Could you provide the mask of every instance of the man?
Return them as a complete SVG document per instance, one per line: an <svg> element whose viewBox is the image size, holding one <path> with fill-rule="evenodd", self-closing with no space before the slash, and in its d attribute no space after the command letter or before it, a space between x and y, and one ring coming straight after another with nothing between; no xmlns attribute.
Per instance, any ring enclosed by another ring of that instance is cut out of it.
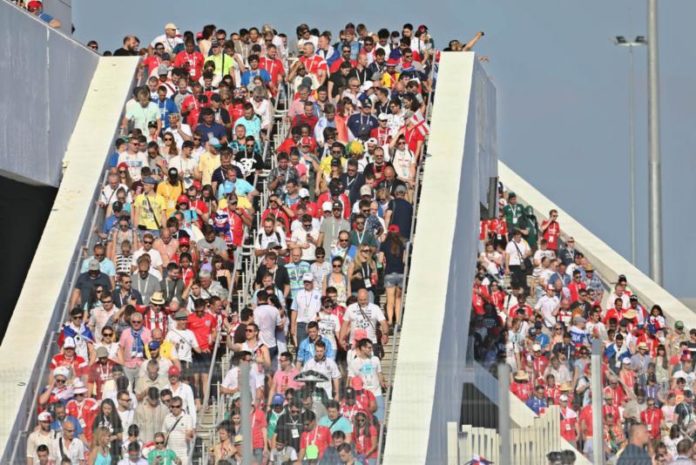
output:
<svg viewBox="0 0 696 465"><path fill-rule="evenodd" d="M163 262L161 254L156 249L152 248L156 237L150 232L145 232L142 236L142 247L133 253L131 266L134 271L138 266L139 259L146 254L150 261L150 268L149 272L156 277L161 277L163 269Z"/></svg>
<svg viewBox="0 0 696 465"><path fill-rule="evenodd" d="M537 416L541 414L548 406L547 401L545 395L545 390L543 385L537 385L534 391L534 395L527 400L526 404Z"/></svg>
<svg viewBox="0 0 696 465"><path fill-rule="evenodd" d="M143 327L143 316L138 313L133 313L130 317L130 325L121 335L119 342L118 362L124 367L124 372L129 381L129 386L135 386L139 374L140 368L145 359L145 346L151 341L151 334L149 330Z"/></svg>
<svg viewBox="0 0 696 465"><path fill-rule="evenodd" d="M280 415L276 424L276 428L271 442L281 441L285 444L287 444L297 451L300 451L300 440L303 429L302 414L302 403L300 399L294 398L289 404L288 408L284 413Z"/></svg>
<svg viewBox="0 0 696 465"><path fill-rule="evenodd" d="M170 391L174 397L179 399L179 401L182 405L183 412L190 417L193 425L196 425L197 415L197 409L192 388L187 384L181 382L181 370L175 366L173 366L168 370L169 384L164 388ZM169 406L171 408L173 403L175 403L174 398Z"/></svg>
<svg viewBox="0 0 696 465"><path fill-rule="evenodd" d="M327 415L321 418L318 424L329 429L333 436L335 432L340 431L344 433L345 437L345 441L350 443L352 435L353 429L351 422L340 414L340 403L334 400L329 400L327 404Z"/></svg>
<svg viewBox="0 0 696 465"><path fill-rule="evenodd" d="M108 275L102 272L100 268L100 262L96 259L91 259L88 264L87 271L80 274L73 290L70 303L71 307L78 305L83 305L90 301L91 296L93 295L96 288L100 287L110 294L111 290L111 280Z"/></svg>
<svg viewBox="0 0 696 465"><path fill-rule="evenodd" d="M54 457L56 452L54 448L56 435L52 432L50 427L52 420L51 414L46 410L38 415L38 425L28 437L27 441L26 458L28 465L34 465L39 463L40 456L49 457Z"/></svg>
<svg viewBox="0 0 696 465"><path fill-rule="evenodd" d="M322 374L327 377L328 381L317 383L317 387L324 390L328 398L339 399L339 383L341 375L335 362L326 356L327 345L323 340L319 340L314 343L315 353L314 357L308 360L301 371L306 372L312 370Z"/></svg>
<svg viewBox="0 0 696 465"><path fill-rule="evenodd" d="M298 455L298 463L302 463L303 459L316 461L322 458L324 452L329 446L331 442L331 435L329 429L323 426L317 425L316 416L313 411L305 411L302 415L302 422L304 429L300 438L300 447Z"/></svg>
<svg viewBox="0 0 696 465"><path fill-rule="evenodd" d="M150 94L146 88L139 88L136 94L136 101L127 103L121 125L122 134L128 134L131 129L140 129L143 134L148 134L148 123L155 123L156 132L160 133L162 126L162 122L158 105L150 100ZM123 160L119 156L119 163Z"/></svg>
<svg viewBox="0 0 696 465"><path fill-rule="evenodd" d="M131 442L128 444L126 457L122 459L118 462L118 465L149 465L146 459L142 457L140 443L136 441L137 442Z"/></svg>
<svg viewBox="0 0 696 465"><path fill-rule="evenodd" d="M217 322L214 316L206 311L206 303L201 299L197 299L194 303L194 312L189 315L187 319L187 328L193 332L196 338L200 351L193 354L193 369L194 381L193 386L198 402L202 401L208 389L208 374L210 367L212 356L211 351L217 336ZM195 414L190 411L188 413L195 417ZM177 395L175 391L173 395Z"/></svg>
<svg viewBox="0 0 696 465"><path fill-rule="evenodd" d="M140 304L149 305L150 299L154 293L159 291L159 278L152 272L157 273L157 270L150 267L152 262L149 254L144 254L137 260L137 270L129 277L138 293L141 299ZM132 304L134 299L130 298L127 302L123 302L122 304ZM152 238L146 239L143 241L152 241Z"/></svg>
<svg viewBox="0 0 696 465"><path fill-rule="evenodd" d="M629 426L629 443L621 454L617 463L617 465L652 465L652 460L644 448L650 439L646 426L638 423L634 423Z"/></svg>
<svg viewBox="0 0 696 465"><path fill-rule="evenodd" d="M387 226L396 225L399 227L399 231L402 238L406 239L410 239L412 218L414 213L413 206L406 198L408 189L404 184L396 184L394 191L394 197L389 203L386 211L384 215L384 219ZM385 167L385 174L393 171L393 167Z"/></svg>
<svg viewBox="0 0 696 465"><path fill-rule="evenodd" d="M298 182L300 177L296 168L290 165L288 153L283 152L277 154L277 166L270 171L268 179L270 179L269 190L279 196L283 196L285 192L285 185L289 179L293 179Z"/></svg>
<svg viewBox="0 0 696 465"><path fill-rule="evenodd" d="M167 378L168 368L172 366L171 364L160 363L155 359L151 359L141 366L139 377L134 390L136 398L139 403L143 401L150 388L154 387L158 389L158 391L164 389L167 384ZM159 343L152 341L149 344L151 352L153 351L152 347L158 347Z"/></svg>
<svg viewBox="0 0 696 465"><path fill-rule="evenodd" d="M162 431L164 420L168 413L167 407L160 402L160 389L153 386L148 389L144 401L139 403L135 411L135 418L134 423L138 425L140 430L139 439L146 443L148 443L154 440L157 441L157 434Z"/></svg>
<svg viewBox="0 0 696 465"><path fill-rule="evenodd" d="M162 432L157 432L154 436L154 449L151 449L147 456L148 464L169 465L181 465L181 459L177 457L176 453L174 451L167 447L167 436ZM142 431L141 436L142 438Z"/></svg>
<svg viewBox="0 0 696 465"><path fill-rule="evenodd" d="M316 355L316 349L317 343L321 341L325 344L325 355L330 358L335 359L335 350L329 340L323 336L320 335L317 321L311 321L307 326L306 338L302 339L299 343L297 355L296 365L298 369L302 369L304 365Z"/></svg>
<svg viewBox="0 0 696 465"><path fill-rule="evenodd" d="M254 321L259 328L261 341L268 347L271 358L272 366L276 366L278 353L278 341L276 336L278 332L283 332L285 325L285 313L274 306L269 304L268 299L268 295L265 290L261 290L257 295L257 299L258 305L254 311Z"/></svg>
<svg viewBox="0 0 696 465"><path fill-rule="evenodd" d="M76 428L71 421L67 420L63 422L63 434L54 440L53 449L53 458L57 463L61 463L63 457L67 457L72 465L85 465L85 446L80 440L75 437Z"/></svg>
<svg viewBox="0 0 696 465"><path fill-rule="evenodd" d="M357 341L357 349L355 352L355 356L348 364L348 374L351 379L359 378L362 380L363 388L369 391L374 395L377 406L377 410L374 414L380 422L384 420L385 406L385 402L382 394L382 390L387 388L387 384L382 371L381 363L378 357L373 355L373 344L368 338Z"/></svg>
<svg viewBox="0 0 696 465"><path fill-rule="evenodd" d="M154 178L148 176L143 181L143 193L138 195L135 199L132 208L133 227L137 230L140 237L143 238L145 233L148 232L154 237L159 237L160 228L166 224L166 206L164 198L160 195L156 193L155 189L157 182Z"/></svg>
<svg viewBox="0 0 696 465"><path fill-rule="evenodd" d="M269 254L273 254L274 256L278 253L284 256L283 252L287 250L287 243L284 235L277 231L275 226L276 224L275 220L271 218L266 218L263 222L262 230L255 236L254 253L258 258L264 254L268 260Z"/></svg>
<svg viewBox="0 0 696 465"><path fill-rule="evenodd" d="M195 334L189 329L187 329L188 317L188 311L181 309L174 314L174 318L176 323L176 327L169 330L166 336L166 341L171 342L175 347L176 354L180 362L184 378L188 379L189 375L192 374L192 370L193 360L192 356L193 352L201 352Z"/></svg>
<svg viewBox="0 0 696 465"><path fill-rule="evenodd" d="M378 305L369 303L369 295L367 289L362 289L358 291L357 302L350 305L346 310L339 338L339 342L347 349L348 334L350 333L350 340L355 340L355 332L361 329L365 330L370 341L374 344L380 343L384 346L388 341L388 333L389 329L384 315L381 309ZM381 342L377 336L377 325L379 325L382 333Z"/></svg>
<svg viewBox="0 0 696 465"><path fill-rule="evenodd" d="M505 249L505 265L506 275L511 275L511 283L512 287L527 289L526 274L527 270L523 269L525 260L531 255L531 250L528 244L522 240L522 233L518 230L514 230L512 239L507 245Z"/></svg>
<svg viewBox="0 0 696 465"><path fill-rule="evenodd" d="M234 58L223 51L223 46L224 44L217 40L213 40L211 43L210 55L207 59L204 65L210 62L214 63L214 75L221 78L223 76L230 74L234 75L234 68L237 68L238 66Z"/></svg>
<svg viewBox="0 0 696 465"><path fill-rule="evenodd" d="M321 309L321 292L314 288L314 277L312 273L307 272L302 275L302 281L303 289L297 291L295 298L292 301L291 310L292 308L291 319L291 331L295 338L295 344L301 344L306 338L309 324L316 320L317 315ZM294 249L292 253L299 252L299 249Z"/></svg>
<svg viewBox="0 0 696 465"><path fill-rule="evenodd" d="M188 458L188 450L195 433L195 419L190 415L183 412L183 402L181 397L174 395L169 405L170 411L165 418L162 428L167 436L166 446L177 454L180 460L182 465L189 465Z"/></svg>
<svg viewBox="0 0 696 465"><path fill-rule="evenodd" d="M354 114L348 118L347 125L353 139L358 139L364 142L368 140L373 129L376 129L379 125L378 120L372 114L372 104L370 100L363 100L359 113Z"/></svg>
<svg viewBox="0 0 696 465"><path fill-rule="evenodd" d="M343 217L344 207L340 202L333 202L331 205L332 216L324 219L321 225L319 236L317 242L322 245L326 251L331 251L335 249L338 243L339 234L343 231L347 233L351 229L348 221Z"/></svg>
<svg viewBox="0 0 696 465"><path fill-rule="evenodd" d="M677 454L675 458L668 465L694 465L694 461L689 457L692 456L692 442L689 438L685 438L680 440L677 444L676 450Z"/></svg>

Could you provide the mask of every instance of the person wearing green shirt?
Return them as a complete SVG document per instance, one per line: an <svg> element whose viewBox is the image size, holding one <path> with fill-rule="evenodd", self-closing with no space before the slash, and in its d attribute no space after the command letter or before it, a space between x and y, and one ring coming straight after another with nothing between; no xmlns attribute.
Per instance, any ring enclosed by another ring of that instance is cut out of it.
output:
<svg viewBox="0 0 696 465"><path fill-rule="evenodd" d="M271 405L271 410L267 414L267 434L269 438L272 438L275 432L278 418L285 412L284 403L284 396L281 394L276 394L272 396Z"/></svg>
<svg viewBox="0 0 696 465"><path fill-rule="evenodd" d="M156 433L154 439L156 448L149 452L147 457L148 465L180 465L182 461L175 452L166 447L166 439L163 432Z"/></svg>
<svg viewBox="0 0 696 465"><path fill-rule="evenodd" d="M515 192L510 192L508 195L508 204L504 207L503 211L505 215L507 226L508 231L511 240L513 230L520 229L521 225L517 224L521 221L520 220L524 215L524 210L523 206L517 203L517 198Z"/></svg>
<svg viewBox="0 0 696 465"><path fill-rule="evenodd" d="M530 205L525 208L525 215L526 229L527 233L524 237L532 249L536 249L537 245L539 228L537 219L534 213L533 207Z"/></svg>
<svg viewBox="0 0 696 465"><path fill-rule="evenodd" d="M234 64L235 62L233 57L223 52L222 44L213 40L211 48L212 55L208 57L204 64L210 62L212 62L215 66L214 74L221 77L230 74L230 70L234 68Z"/></svg>

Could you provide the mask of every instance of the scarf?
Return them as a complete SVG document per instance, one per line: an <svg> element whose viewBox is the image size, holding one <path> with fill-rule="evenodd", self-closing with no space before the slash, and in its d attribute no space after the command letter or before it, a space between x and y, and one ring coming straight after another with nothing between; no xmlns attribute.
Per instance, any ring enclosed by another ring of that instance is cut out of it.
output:
<svg viewBox="0 0 696 465"><path fill-rule="evenodd" d="M131 357L135 358L136 357L143 357L144 353L144 343L142 339L143 328L137 331L131 328L131 333L134 339L133 344L131 350Z"/></svg>

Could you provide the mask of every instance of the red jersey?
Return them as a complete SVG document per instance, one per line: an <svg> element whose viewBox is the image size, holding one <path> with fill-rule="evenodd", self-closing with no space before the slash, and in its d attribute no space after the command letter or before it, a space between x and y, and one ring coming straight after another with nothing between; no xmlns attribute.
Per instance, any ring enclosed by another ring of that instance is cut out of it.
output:
<svg viewBox="0 0 696 465"><path fill-rule="evenodd" d="M357 454L364 456L369 450L373 448L374 442L378 439L377 430L374 425L369 425L368 431L362 430L353 432L353 443L355 446ZM371 454L366 456L367 459L373 459L377 458L377 447Z"/></svg>
<svg viewBox="0 0 696 465"><path fill-rule="evenodd" d="M243 240L244 233L243 235L244 226L243 217L249 218L250 216L247 210L239 210L236 209L232 210L228 210L228 220L230 225L230 229L232 233L232 244L239 248L242 244Z"/></svg>
<svg viewBox="0 0 696 465"><path fill-rule="evenodd" d="M383 146L389 143L391 139L389 132L389 129L385 128L383 129L378 127L371 130L370 134L370 138L376 138L378 146Z"/></svg>
<svg viewBox="0 0 696 465"><path fill-rule="evenodd" d="M319 453L318 457L321 459L324 452L331 442L331 433L328 427L316 426L313 430L308 432L306 431L302 432L300 439L300 449L304 449L306 450L309 445L313 445L317 446Z"/></svg>
<svg viewBox="0 0 696 465"><path fill-rule="evenodd" d="M194 130L198 124L198 121L201 110L206 106L199 101L197 96L192 94L185 97L181 105L181 109L182 113L187 113L186 119L186 123Z"/></svg>
<svg viewBox="0 0 696 465"><path fill-rule="evenodd" d="M496 291L491 294L491 299L494 305L498 310L502 311L504 308L504 303L506 295L504 291L500 290Z"/></svg>
<svg viewBox="0 0 696 465"><path fill-rule="evenodd" d="M309 74L313 74L318 77L319 73L323 71L325 76L328 72L328 66L325 60L318 55L314 55L309 58L303 56L299 59L303 64Z"/></svg>
<svg viewBox="0 0 696 465"><path fill-rule="evenodd" d="M472 292L472 307L477 315L485 315L485 303L490 300L490 296L487 288L483 285L475 285Z"/></svg>
<svg viewBox="0 0 696 465"><path fill-rule="evenodd" d="M574 445L577 439L577 432L576 428L578 421L578 416L575 411L568 407L567 406L565 410L561 408L560 412L561 418L561 436L567 441Z"/></svg>
<svg viewBox="0 0 696 465"><path fill-rule="evenodd" d="M49 367L51 371L59 367L66 367L70 369L73 373L75 377L80 377L84 375L87 369L88 365L86 360L79 356L75 355L70 360L66 359L65 354L59 353L52 358Z"/></svg>
<svg viewBox="0 0 696 465"><path fill-rule="evenodd" d="M531 320L533 317L533 310L531 306L527 304L524 304L521 308L519 304L517 304L510 308L509 313L509 317L511 318L515 318L517 314L518 309L522 308L523 309L524 309L525 316L526 314Z"/></svg>
<svg viewBox="0 0 696 465"><path fill-rule="evenodd" d="M146 69L146 72L148 76L155 70L157 69L162 62L161 58L157 55L150 55L143 60L143 65Z"/></svg>
<svg viewBox="0 0 696 465"><path fill-rule="evenodd" d="M163 311L156 312L152 309L148 309L143 312L144 326L151 331L156 328L162 330L164 336L166 336L167 331L168 327L168 318L167 314Z"/></svg>
<svg viewBox="0 0 696 465"><path fill-rule="evenodd" d="M648 431L650 435L653 439L658 439L660 436L660 427L664 417L662 410L656 407L652 407L645 410L640 414L641 422L646 425Z"/></svg>
<svg viewBox="0 0 696 465"><path fill-rule="evenodd" d="M210 350L211 346L211 336L213 331L216 327L216 320L214 316L209 313L205 313L200 317L194 312L189 315L187 321L187 328L193 332L195 336L201 351Z"/></svg>
<svg viewBox="0 0 696 465"><path fill-rule="evenodd" d="M115 365L111 360L107 360L107 362L103 365L98 362L96 362L89 367L88 372L88 383L94 384L96 393L95 396L96 400L101 400L102 396L102 386L108 381L115 380L113 369Z"/></svg>
<svg viewBox="0 0 696 465"><path fill-rule="evenodd" d="M93 430L92 426L97 414L99 410L99 404L94 398L87 397L81 403L74 399L69 401L66 405L66 410L67 414L74 417L78 420L87 439L91 442Z"/></svg>
<svg viewBox="0 0 696 465"><path fill-rule="evenodd" d="M316 203L309 201L304 202L304 206L306 213L315 218L318 218L322 215ZM292 211L296 213L297 210L301 202L297 202L290 207Z"/></svg>
<svg viewBox="0 0 696 465"><path fill-rule="evenodd" d="M567 287L570 293L570 299L571 303L577 302L579 299L579 291L588 288L584 282L579 282L572 281Z"/></svg>
<svg viewBox="0 0 696 465"><path fill-rule="evenodd" d="M348 197L345 193L339 194L338 200L342 203L343 207L343 219L349 219L351 214L351 205L350 201ZM330 192L327 191L321 194L317 200L317 205L321 205L325 202L329 202L333 203Z"/></svg>
<svg viewBox="0 0 696 465"><path fill-rule="evenodd" d="M519 383L521 382L514 381L511 385L511 392L517 396L521 401L526 402L531 395L532 391L532 386L527 382Z"/></svg>
<svg viewBox="0 0 696 465"><path fill-rule="evenodd" d="M350 63L352 68L354 68L357 66L357 62L354 60L347 60L342 57L340 57L331 64L330 70L331 74L338 72L340 69L341 64L345 62L349 62Z"/></svg>
<svg viewBox="0 0 696 465"><path fill-rule="evenodd" d="M285 153L289 154L293 148L297 147L297 142L291 137L289 137L284 140L276 150L276 153Z"/></svg>
<svg viewBox="0 0 696 465"><path fill-rule="evenodd" d="M549 361L546 356L540 355L542 356L537 356L532 358L531 365L532 368L536 377L542 377L546 370L549 365Z"/></svg>
<svg viewBox="0 0 696 465"><path fill-rule="evenodd" d="M592 409L591 405L587 405L581 409L578 419L578 423L584 427L584 438L592 437L593 431Z"/></svg>
<svg viewBox="0 0 696 465"><path fill-rule="evenodd" d="M204 57L200 52L196 51L190 54L184 50L177 54L174 61L174 67L178 68L182 68L188 71L189 75L193 80L197 81L201 78L204 61Z"/></svg>
<svg viewBox="0 0 696 465"><path fill-rule="evenodd" d="M264 436L263 434L264 430L267 426L267 421L266 416L262 409L257 408L252 411L251 418L252 446L255 449L263 449L265 444L264 443Z"/></svg>
<svg viewBox="0 0 696 465"><path fill-rule="evenodd" d="M544 232L543 237L547 242L547 248L556 252L558 249L558 244L560 236L560 227L557 221L551 221L547 228Z"/></svg>
<svg viewBox="0 0 696 465"><path fill-rule="evenodd" d="M271 214L278 220L282 222L285 226L285 231L289 233L290 231L290 226L291 222L290 222L289 218L283 209L279 208L273 209L267 208L261 215L262 222Z"/></svg>
<svg viewBox="0 0 696 465"><path fill-rule="evenodd" d="M508 233L507 228L507 223L505 220L493 219L489 221L488 228L489 235L498 240L501 240L506 237Z"/></svg>
<svg viewBox="0 0 696 465"><path fill-rule="evenodd" d="M279 59L272 59L268 57L259 57L259 68L264 69L267 71L271 79L272 84L276 85L280 82L281 78L285 73L284 67L282 63Z"/></svg>
<svg viewBox="0 0 696 465"><path fill-rule="evenodd" d="M419 125L414 125L413 127L404 129L404 136L408 147L415 155L419 142L425 141L425 136Z"/></svg>
<svg viewBox="0 0 696 465"><path fill-rule="evenodd" d="M228 105L227 109L230 116L230 121L235 122L240 118L244 116L244 110L243 103L233 103Z"/></svg>

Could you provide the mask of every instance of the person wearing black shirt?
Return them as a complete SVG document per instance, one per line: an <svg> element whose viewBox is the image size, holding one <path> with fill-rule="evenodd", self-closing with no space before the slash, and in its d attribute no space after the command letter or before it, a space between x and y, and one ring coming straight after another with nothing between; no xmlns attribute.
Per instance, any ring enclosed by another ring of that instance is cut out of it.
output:
<svg viewBox="0 0 696 465"><path fill-rule="evenodd" d="M336 99L348 86L348 76L351 70L350 62L344 62L339 66L339 70L331 74L328 85L329 91L329 98Z"/></svg>
<svg viewBox="0 0 696 465"><path fill-rule="evenodd" d="M644 446L651 440L645 424L634 423L629 428L629 432L630 436L629 443L621 454L617 463L617 465L652 465L652 461Z"/></svg>
<svg viewBox="0 0 696 465"><path fill-rule="evenodd" d="M257 173L264 169L265 165L259 152L254 136L247 136L245 142L244 150L238 151L235 155L236 164L242 168L245 180L253 185Z"/></svg>
<svg viewBox="0 0 696 465"><path fill-rule="evenodd" d="M302 402L300 399L294 398L288 409L278 418L276 426L275 435L286 444L292 446L296 451L300 451L300 437L303 431L302 414Z"/></svg>
<svg viewBox="0 0 696 465"><path fill-rule="evenodd" d="M358 161L352 158L347 161L347 167L346 172L342 174L339 178L343 185L352 205L360 199L360 188L365 184L365 180L363 174L358 172Z"/></svg>

